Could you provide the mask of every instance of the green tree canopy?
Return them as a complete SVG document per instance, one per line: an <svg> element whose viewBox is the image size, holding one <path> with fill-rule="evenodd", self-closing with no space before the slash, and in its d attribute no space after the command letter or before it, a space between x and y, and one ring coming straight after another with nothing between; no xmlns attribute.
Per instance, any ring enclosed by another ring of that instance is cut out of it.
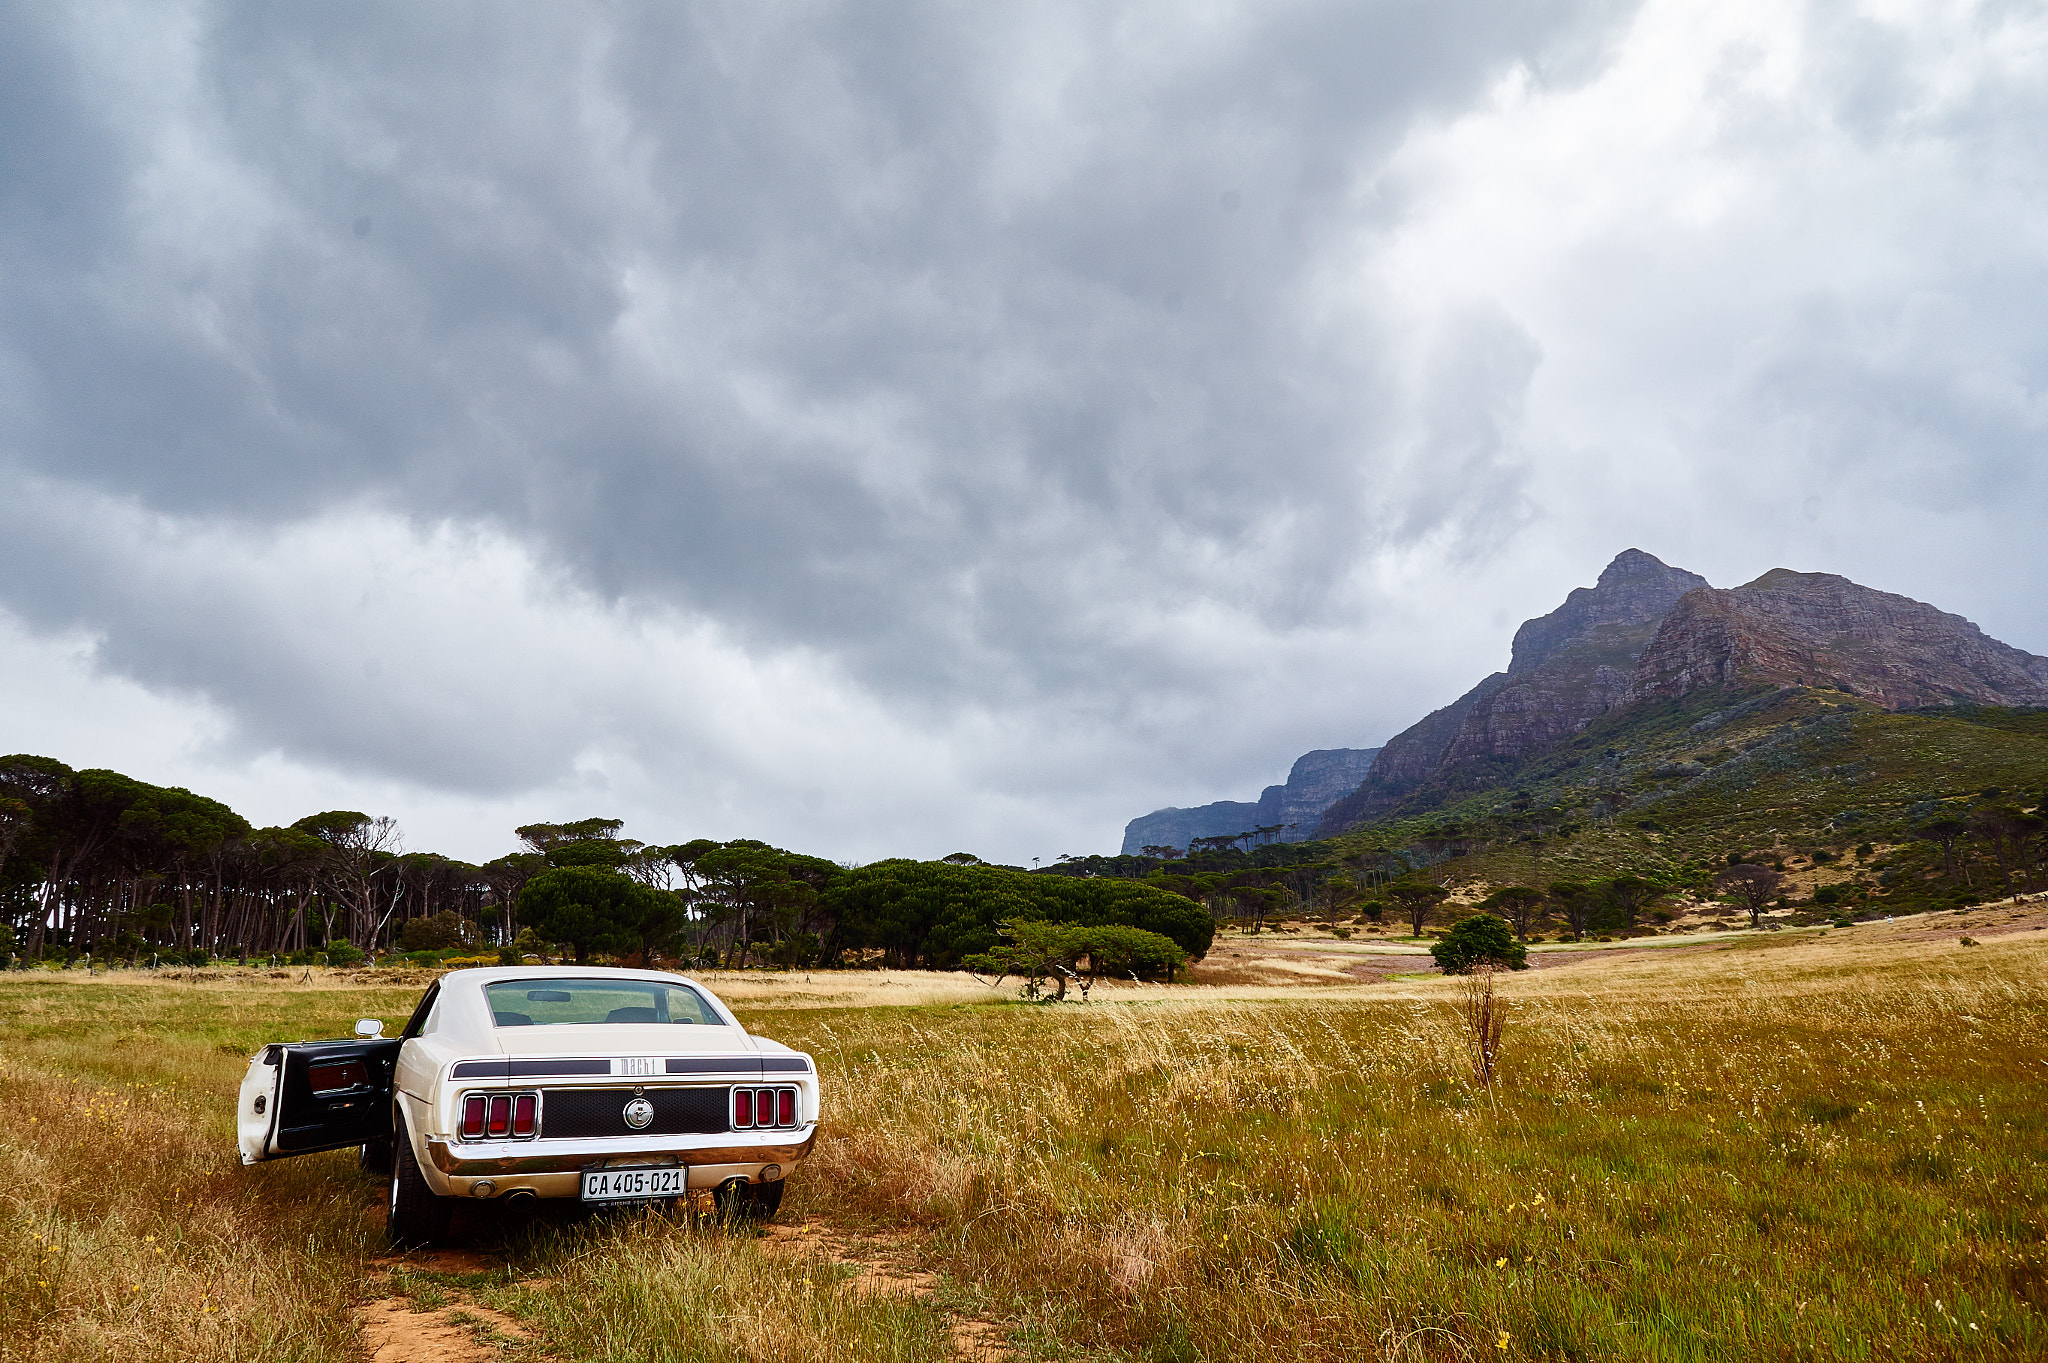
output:
<svg viewBox="0 0 2048 1363"><path fill-rule="evenodd" d="M1042 980L1053 979L1058 997L1064 997L1068 980L1074 978L1081 960L1089 963L1085 973L1091 981L1106 975L1169 979L1185 960L1177 943L1163 935L1125 926L1087 926L1028 919L1005 920L996 926L1003 940L987 951L968 954L961 962L966 968L999 976L1016 975L1027 981L1027 994L1035 995Z"/></svg>
<svg viewBox="0 0 2048 1363"><path fill-rule="evenodd" d="M841 874L824 895L836 915L841 948L879 947L900 963L950 969L970 955L988 952L998 944L1001 922L1030 919L1088 927L1120 926L1142 929L1168 938L1190 959L1205 955L1213 939L1214 922L1207 909L1186 897L1144 882L1106 878L1088 879L1027 873L992 866L901 860L881 862Z"/></svg>
<svg viewBox="0 0 2048 1363"><path fill-rule="evenodd" d="M594 866L616 869L624 865L630 858L636 847L632 844L606 838L556 843L544 854L549 867Z"/></svg>
<svg viewBox="0 0 2048 1363"><path fill-rule="evenodd" d="M687 920L682 902L674 893L650 888L614 870L593 865L554 868L533 877L518 891L518 919L548 940L570 945L580 965L594 953L618 955L640 952L644 961L666 948Z"/></svg>
<svg viewBox="0 0 2048 1363"><path fill-rule="evenodd" d="M1477 906L1483 911L1496 914L1509 922L1518 937L1526 938L1537 911L1545 899L1544 892L1529 886L1508 886L1494 890Z"/></svg>
<svg viewBox="0 0 2048 1363"><path fill-rule="evenodd" d="M1171 980L1185 961L1185 954L1174 940L1161 934L1133 927L1106 925L1076 930L1082 955L1088 962L1088 973L1094 977L1108 976Z"/></svg>
<svg viewBox="0 0 2048 1363"><path fill-rule="evenodd" d="M373 822L370 816L358 811L328 811L303 818L294 822L291 828L314 836L331 845L338 845L362 826Z"/></svg>
<svg viewBox="0 0 2048 1363"><path fill-rule="evenodd" d="M1564 913L1571 933L1574 937L1583 937L1588 929L1594 893L1586 883L1575 881L1556 881L1549 886L1549 895Z"/></svg>
<svg viewBox="0 0 2048 1363"><path fill-rule="evenodd" d="M1389 885L1388 892L1410 918L1414 936L1421 936L1424 923L1430 909L1447 897L1447 891L1442 887L1424 883L1409 882Z"/></svg>
<svg viewBox="0 0 2048 1363"><path fill-rule="evenodd" d="M1479 913L1461 920L1452 927L1442 940L1432 946L1431 953L1441 970L1448 975L1466 974L1484 960L1512 970L1527 969L1527 948L1515 939L1506 921L1489 913Z"/></svg>
<svg viewBox="0 0 2048 1363"><path fill-rule="evenodd" d="M598 842L617 842L624 820L603 818L588 818L564 823L536 823L518 827L513 832L534 852L547 856L564 845Z"/></svg>
<svg viewBox="0 0 2048 1363"><path fill-rule="evenodd" d="M233 840L248 836L253 831L247 821L224 804L181 788L143 787L131 795L117 822L124 835L148 841L174 855L192 855L214 850Z"/></svg>
<svg viewBox="0 0 2048 1363"><path fill-rule="evenodd" d="M1772 867L1746 863L1726 867L1714 879L1715 887L1720 890L1725 900L1742 908L1750 914L1752 928L1760 926L1762 912L1783 890L1787 883L1786 877Z"/></svg>
<svg viewBox="0 0 2048 1363"><path fill-rule="evenodd" d="M719 844L692 843L667 852L671 860L683 867L696 888L693 895L708 921L732 926L728 966L744 965L749 951L758 947L774 955L776 942L785 948L778 958L789 964L816 959L823 945L816 923L821 891L841 876L841 868L827 860L783 850L757 840L741 839Z"/></svg>
<svg viewBox="0 0 2048 1363"><path fill-rule="evenodd" d="M1598 881L1594 888L1607 909L1625 928L1634 928L1643 909L1666 893L1666 888L1662 883L1631 873L1623 873Z"/></svg>

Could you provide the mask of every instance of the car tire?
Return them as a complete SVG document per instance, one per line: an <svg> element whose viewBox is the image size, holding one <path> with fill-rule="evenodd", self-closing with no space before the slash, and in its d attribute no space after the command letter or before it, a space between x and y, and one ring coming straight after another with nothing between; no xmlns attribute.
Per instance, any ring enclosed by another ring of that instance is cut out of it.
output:
<svg viewBox="0 0 2048 1363"><path fill-rule="evenodd" d="M359 1167L367 1173L380 1176L389 1176L393 1169L393 1142L388 1139L367 1142L359 1148Z"/></svg>
<svg viewBox="0 0 2048 1363"><path fill-rule="evenodd" d="M783 1199L784 1181L749 1184L733 1181L719 1186L714 1193L714 1203L720 1215L728 1219L765 1222L774 1218Z"/></svg>
<svg viewBox="0 0 2048 1363"><path fill-rule="evenodd" d="M395 1114L388 1198L387 1240L394 1249L423 1249L446 1236L452 1212L451 1200L433 1193L418 1165L402 1114Z"/></svg>

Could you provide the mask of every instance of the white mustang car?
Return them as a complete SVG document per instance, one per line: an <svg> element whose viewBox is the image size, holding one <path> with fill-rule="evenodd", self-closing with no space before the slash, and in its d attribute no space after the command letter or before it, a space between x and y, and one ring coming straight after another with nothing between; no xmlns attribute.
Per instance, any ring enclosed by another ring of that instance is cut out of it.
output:
<svg viewBox="0 0 2048 1363"><path fill-rule="evenodd" d="M357 1023L357 1040L273 1043L254 1056L238 1098L238 1140L244 1164L360 1145L364 1167L389 1174L389 1239L401 1248L426 1244L445 1234L453 1199L575 1198L592 1203L670 1200L708 1189L722 1211L766 1220L780 1205L785 1174L811 1151L818 1118L818 1079L812 1057L746 1032L726 1007L699 984L664 972L567 966L454 970L431 986L396 1040L374 1019Z"/></svg>

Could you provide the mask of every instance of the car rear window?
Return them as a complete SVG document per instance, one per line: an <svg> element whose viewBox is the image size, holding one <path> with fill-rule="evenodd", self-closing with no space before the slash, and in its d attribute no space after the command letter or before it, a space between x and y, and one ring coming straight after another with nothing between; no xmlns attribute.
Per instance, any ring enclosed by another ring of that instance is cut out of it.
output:
<svg viewBox="0 0 2048 1363"><path fill-rule="evenodd" d="M486 985L484 990L495 1024L500 1027L556 1025L625 1024L665 1024L726 1025L702 994L684 984L632 980L563 978L503 981Z"/></svg>

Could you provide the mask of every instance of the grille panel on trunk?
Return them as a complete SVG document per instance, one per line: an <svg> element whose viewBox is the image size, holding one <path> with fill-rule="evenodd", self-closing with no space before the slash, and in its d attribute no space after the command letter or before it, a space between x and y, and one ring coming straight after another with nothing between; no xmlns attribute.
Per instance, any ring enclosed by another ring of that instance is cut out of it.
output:
<svg viewBox="0 0 2048 1363"><path fill-rule="evenodd" d="M654 1120L638 1132L626 1124L624 1110L636 1095L632 1088L575 1089L555 1088L544 1090L540 1139L554 1139L723 1133L728 1131L729 1089L717 1088L647 1089L642 1094L654 1107Z"/></svg>

